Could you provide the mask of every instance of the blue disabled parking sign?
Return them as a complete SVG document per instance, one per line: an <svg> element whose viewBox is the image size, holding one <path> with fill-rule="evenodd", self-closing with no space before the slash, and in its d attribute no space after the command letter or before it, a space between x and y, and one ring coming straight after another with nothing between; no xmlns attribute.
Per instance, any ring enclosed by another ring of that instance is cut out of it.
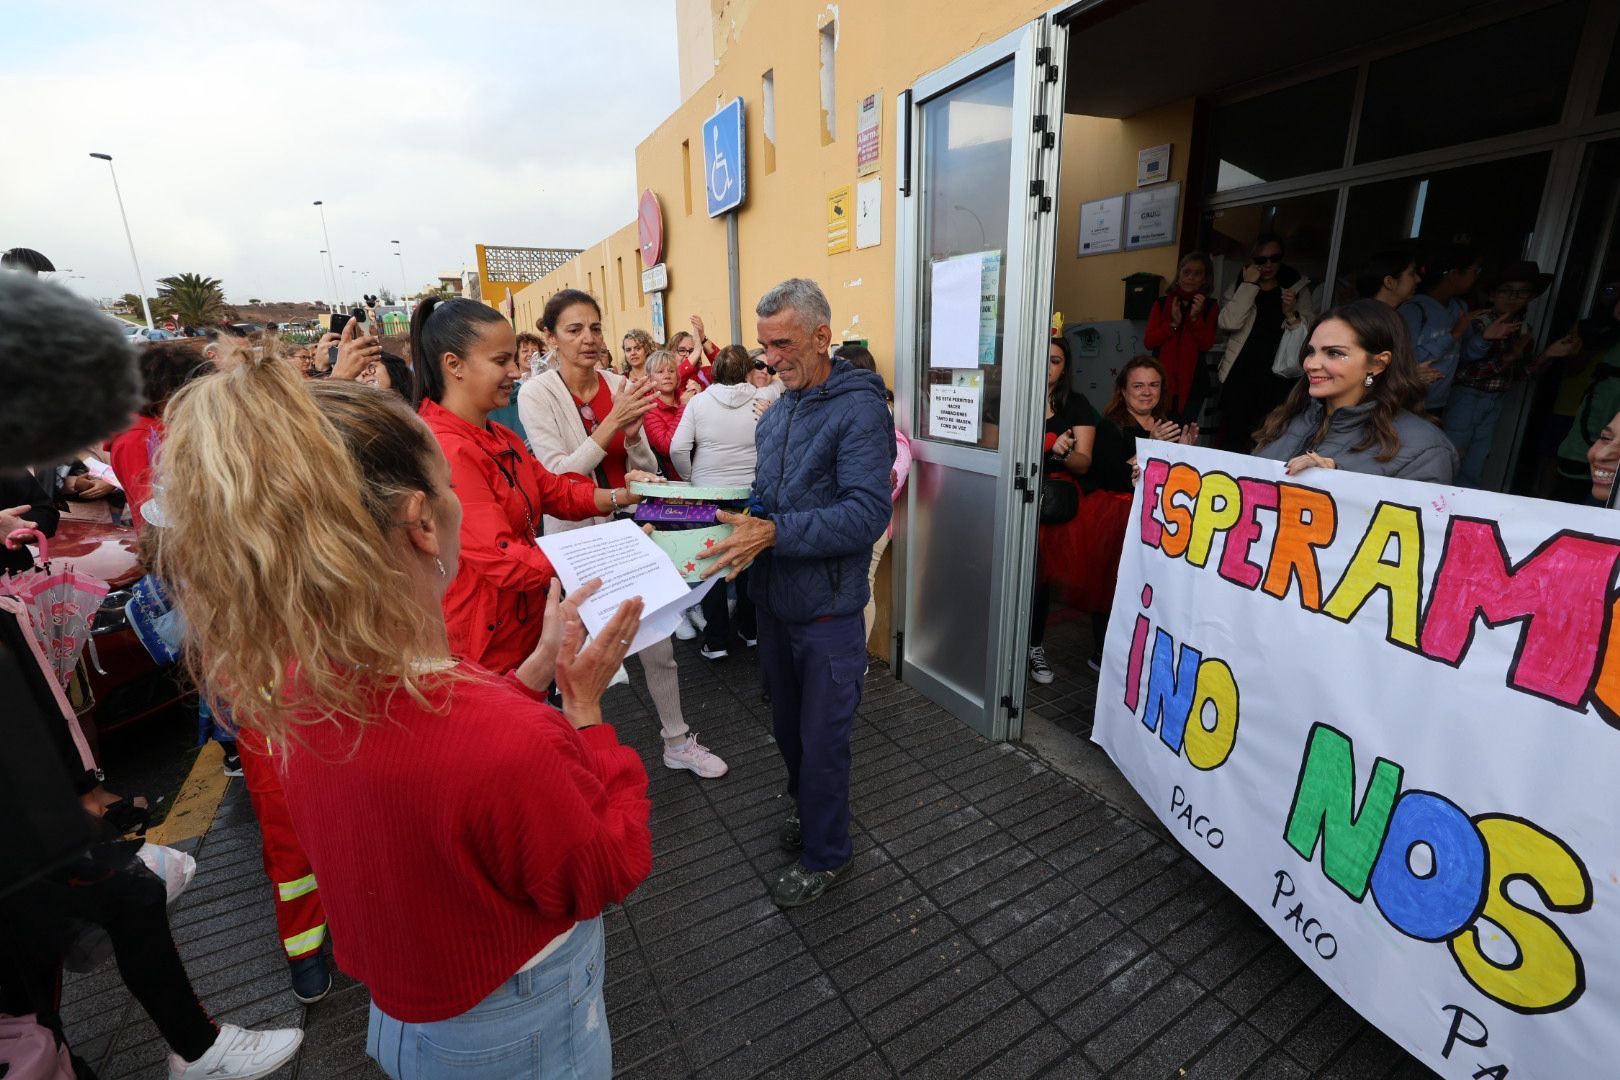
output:
<svg viewBox="0 0 1620 1080"><path fill-rule="evenodd" d="M738 96L714 113L704 124L704 170L708 215L714 217L738 208L744 202L746 173L744 154L745 145L743 99Z"/></svg>

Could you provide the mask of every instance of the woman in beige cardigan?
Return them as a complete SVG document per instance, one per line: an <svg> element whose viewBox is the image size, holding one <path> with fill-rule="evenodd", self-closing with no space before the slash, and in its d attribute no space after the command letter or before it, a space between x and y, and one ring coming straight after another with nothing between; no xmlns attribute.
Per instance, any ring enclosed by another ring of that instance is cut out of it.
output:
<svg viewBox="0 0 1620 1080"><path fill-rule="evenodd" d="M650 384L596 367L605 347L599 304L586 292L570 289L558 293L547 303L540 324L558 367L525 383L518 396L519 414L535 457L551 472L623 479L627 470L656 470L656 461L642 429L642 419L657 401ZM682 717L673 644L668 638L638 653L660 721L666 767L689 770L704 778L716 778L728 771L725 763L697 741ZM568 522L545 515L542 532L549 534L604 522L607 517Z"/></svg>

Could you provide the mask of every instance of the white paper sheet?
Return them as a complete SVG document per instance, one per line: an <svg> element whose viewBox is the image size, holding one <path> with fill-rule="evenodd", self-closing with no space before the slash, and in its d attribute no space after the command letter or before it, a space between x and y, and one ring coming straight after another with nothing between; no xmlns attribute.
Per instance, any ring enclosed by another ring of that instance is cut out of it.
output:
<svg viewBox="0 0 1620 1080"><path fill-rule="evenodd" d="M976 444L980 438L980 388L975 386L934 385L929 387L929 437Z"/></svg>
<svg viewBox="0 0 1620 1080"><path fill-rule="evenodd" d="M934 262L932 268L930 346L930 366L934 368L973 368L978 367L983 256L977 253Z"/></svg>
<svg viewBox="0 0 1620 1080"><path fill-rule="evenodd" d="M630 655L672 635L684 611L697 604L724 576L719 574L695 588L689 587L668 557L633 521L621 520L538 538L538 544L550 560L568 593L596 577L603 579L602 588L585 602L581 610L582 621L592 635L599 634L623 601L638 596L645 602L640 628L629 649Z"/></svg>

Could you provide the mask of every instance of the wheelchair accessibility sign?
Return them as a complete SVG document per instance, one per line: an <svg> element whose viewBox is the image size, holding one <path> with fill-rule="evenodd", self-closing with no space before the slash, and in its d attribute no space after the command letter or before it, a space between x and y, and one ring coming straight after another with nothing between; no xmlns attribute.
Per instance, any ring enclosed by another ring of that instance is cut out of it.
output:
<svg viewBox="0 0 1620 1080"><path fill-rule="evenodd" d="M744 155L745 141L743 99L739 96L720 108L704 123L704 170L708 216L715 217L738 208L744 202L746 172Z"/></svg>

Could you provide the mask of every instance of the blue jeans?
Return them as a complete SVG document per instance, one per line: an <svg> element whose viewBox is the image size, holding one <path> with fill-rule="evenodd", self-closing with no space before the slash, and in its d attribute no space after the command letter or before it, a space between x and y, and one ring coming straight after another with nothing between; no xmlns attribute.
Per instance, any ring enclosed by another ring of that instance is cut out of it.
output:
<svg viewBox="0 0 1620 1080"><path fill-rule="evenodd" d="M1460 462L1456 480L1462 486L1478 488L1491 450L1498 421L1504 405L1504 393L1479 390L1468 386L1453 386L1442 422L1445 432L1458 450Z"/></svg>
<svg viewBox="0 0 1620 1080"><path fill-rule="evenodd" d="M562 948L530 970L518 973L467 1012L443 1021L413 1024L394 1020L372 1003L366 1051L393 1080L426 1080L449 1076L494 1080L524 1077L606 1080L612 1073L611 1043L603 994L604 944L601 917L580 923Z"/></svg>
<svg viewBox="0 0 1620 1080"><path fill-rule="evenodd" d="M771 699L774 735L788 772L788 792L796 801L804 843L800 864L808 870L830 870L844 866L852 859L849 800L852 720L862 697L867 656L862 612L805 623L778 621L763 604L756 606L762 679Z"/></svg>

